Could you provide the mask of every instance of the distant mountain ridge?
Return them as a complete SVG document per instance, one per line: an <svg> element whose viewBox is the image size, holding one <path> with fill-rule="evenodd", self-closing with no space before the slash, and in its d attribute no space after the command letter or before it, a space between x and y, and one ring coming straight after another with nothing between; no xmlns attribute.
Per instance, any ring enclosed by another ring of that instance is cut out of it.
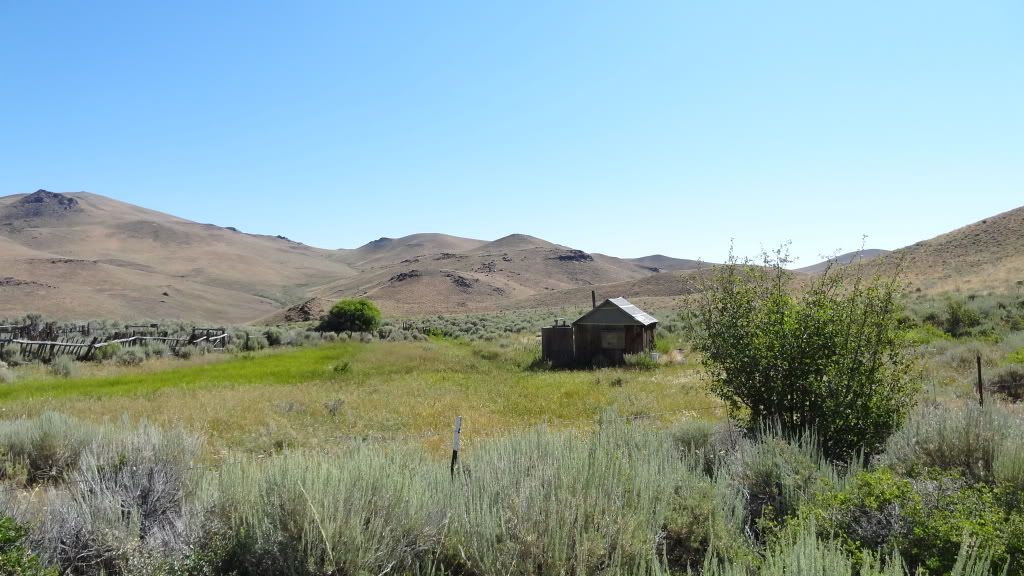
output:
<svg viewBox="0 0 1024 576"><path fill-rule="evenodd" d="M681 278L703 265L699 261L675 258L659 254L628 259L587 252L523 234L513 234L491 241L432 233L377 239L357 248L333 250L312 247L277 236L242 233L235 228L195 222L90 193L37 192L0 197L0 317L36 312L60 318L179 318L218 323L283 322L318 314L326 304L344 297L370 297L389 314L427 314L587 304L591 290L605 297L621 296L670 300L683 296L690 285ZM1019 208L895 251L865 250L842 255L795 271L800 274L818 274L830 263L843 266L856 260L886 274L899 269L915 288L926 291L1007 289L1024 280L1024 208Z"/></svg>
<svg viewBox="0 0 1024 576"><path fill-rule="evenodd" d="M308 246L280 236L249 234L235 228L199 223L86 192L61 193L39 190L32 193L0 197L0 267L6 280L0 286L0 316L18 316L32 311L63 318L184 318L231 323L272 317L308 300L356 295L370 296L391 312L420 313L503 307L519 298L578 287L637 280L655 273L650 268L613 257L587 253L518 233L490 241L433 233L378 239L354 249L329 250Z"/></svg>

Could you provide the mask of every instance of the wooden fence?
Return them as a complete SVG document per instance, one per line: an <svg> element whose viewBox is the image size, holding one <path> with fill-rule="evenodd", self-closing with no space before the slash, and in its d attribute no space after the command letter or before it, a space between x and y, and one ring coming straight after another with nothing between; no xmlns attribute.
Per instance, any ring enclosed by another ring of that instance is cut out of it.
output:
<svg viewBox="0 0 1024 576"><path fill-rule="evenodd" d="M15 337L5 339L0 334L0 354L8 347L18 347L20 356L26 360L43 359L51 359L61 355L73 356L78 360L91 360L97 349L116 344L125 347L138 346L150 341L162 342L174 350L184 346L195 346L206 343L216 350L225 348L230 337L223 328L193 328L192 333L186 337L157 336L117 333L110 339L100 341L99 337L94 337L91 341L53 340L19 338Z"/></svg>

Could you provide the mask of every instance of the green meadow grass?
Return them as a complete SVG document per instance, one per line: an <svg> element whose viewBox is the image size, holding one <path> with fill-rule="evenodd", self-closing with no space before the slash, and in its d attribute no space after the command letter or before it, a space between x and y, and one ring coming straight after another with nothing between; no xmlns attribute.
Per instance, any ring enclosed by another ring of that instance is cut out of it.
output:
<svg viewBox="0 0 1024 576"><path fill-rule="evenodd" d="M355 437L385 440L411 440L442 451L448 445L454 416L464 416L464 443L471 450L476 440L504 432L543 425L555 429L591 428L602 413L611 408L623 417L639 416L665 424L684 418L715 418L721 414L717 404L705 391L698 365L687 361L648 371L622 369L537 371L529 369L540 344L525 336L489 343L436 339L424 342L340 343L203 360L201 364L174 362L105 374L88 374L72 379L55 378L38 371L0 388L0 415L34 415L50 409L98 421L127 417L142 418L162 424L181 424L207 435L214 449L268 452L287 447L327 447Z"/></svg>

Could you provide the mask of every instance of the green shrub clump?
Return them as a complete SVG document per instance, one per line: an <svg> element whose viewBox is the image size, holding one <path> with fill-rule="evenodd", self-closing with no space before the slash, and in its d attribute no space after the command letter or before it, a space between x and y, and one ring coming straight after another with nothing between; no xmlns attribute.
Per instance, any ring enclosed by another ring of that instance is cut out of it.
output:
<svg viewBox="0 0 1024 576"><path fill-rule="evenodd" d="M948 334L954 337L962 337L970 335L973 329L981 325L982 321L980 314L975 310L967 306L967 304L961 300L949 299L946 304L944 317L940 319L942 329Z"/></svg>
<svg viewBox="0 0 1024 576"><path fill-rule="evenodd" d="M0 574L12 576L57 576L58 571L44 568L37 557L29 552L25 546L25 541L28 535L28 530L9 517L0 517Z"/></svg>
<svg viewBox="0 0 1024 576"><path fill-rule="evenodd" d="M381 313L378 307L366 299L346 299L338 302L333 306L327 316L323 319L318 327L319 331L340 333L341 332L373 332L379 327L381 320Z"/></svg>
<svg viewBox="0 0 1024 576"><path fill-rule="evenodd" d="M1010 551L1017 546L1019 517L1009 514L1000 507L995 492L983 485L966 485L959 477L942 475L913 480L899 477L887 467L863 473L854 477L846 489L826 494L802 513L814 516L820 535L837 537L851 556L864 549L878 550L888 554L898 553L912 570L921 569L930 574L950 574L956 564L964 542L970 542L988 551L994 565L1001 568L1011 561ZM1020 568L1011 568L1011 574L1024 573Z"/></svg>
<svg viewBox="0 0 1024 576"><path fill-rule="evenodd" d="M730 256L728 263L704 277L698 308L699 331L695 343L712 378L711 390L726 402L735 416L744 417L755 431L764 421L779 426L784 434L796 435L815 429L825 456L844 461L859 450L876 451L902 422L915 401L916 385L911 376L911 358L905 353L906 337L898 302L899 286L895 279L865 281L845 270L829 270L800 290L793 290L791 273L785 267L789 260L781 249L758 265Z"/></svg>

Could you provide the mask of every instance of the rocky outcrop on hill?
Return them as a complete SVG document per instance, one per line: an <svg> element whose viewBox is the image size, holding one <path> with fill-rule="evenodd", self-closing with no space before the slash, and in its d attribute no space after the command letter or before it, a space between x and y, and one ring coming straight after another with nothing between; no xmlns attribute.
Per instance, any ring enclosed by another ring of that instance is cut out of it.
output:
<svg viewBox="0 0 1024 576"><path fill-rule="evenodd" d="M78 200L62 194L40 189L19 199L0 213L0 221L40 219L58 217L81 211Z"/></svg>

